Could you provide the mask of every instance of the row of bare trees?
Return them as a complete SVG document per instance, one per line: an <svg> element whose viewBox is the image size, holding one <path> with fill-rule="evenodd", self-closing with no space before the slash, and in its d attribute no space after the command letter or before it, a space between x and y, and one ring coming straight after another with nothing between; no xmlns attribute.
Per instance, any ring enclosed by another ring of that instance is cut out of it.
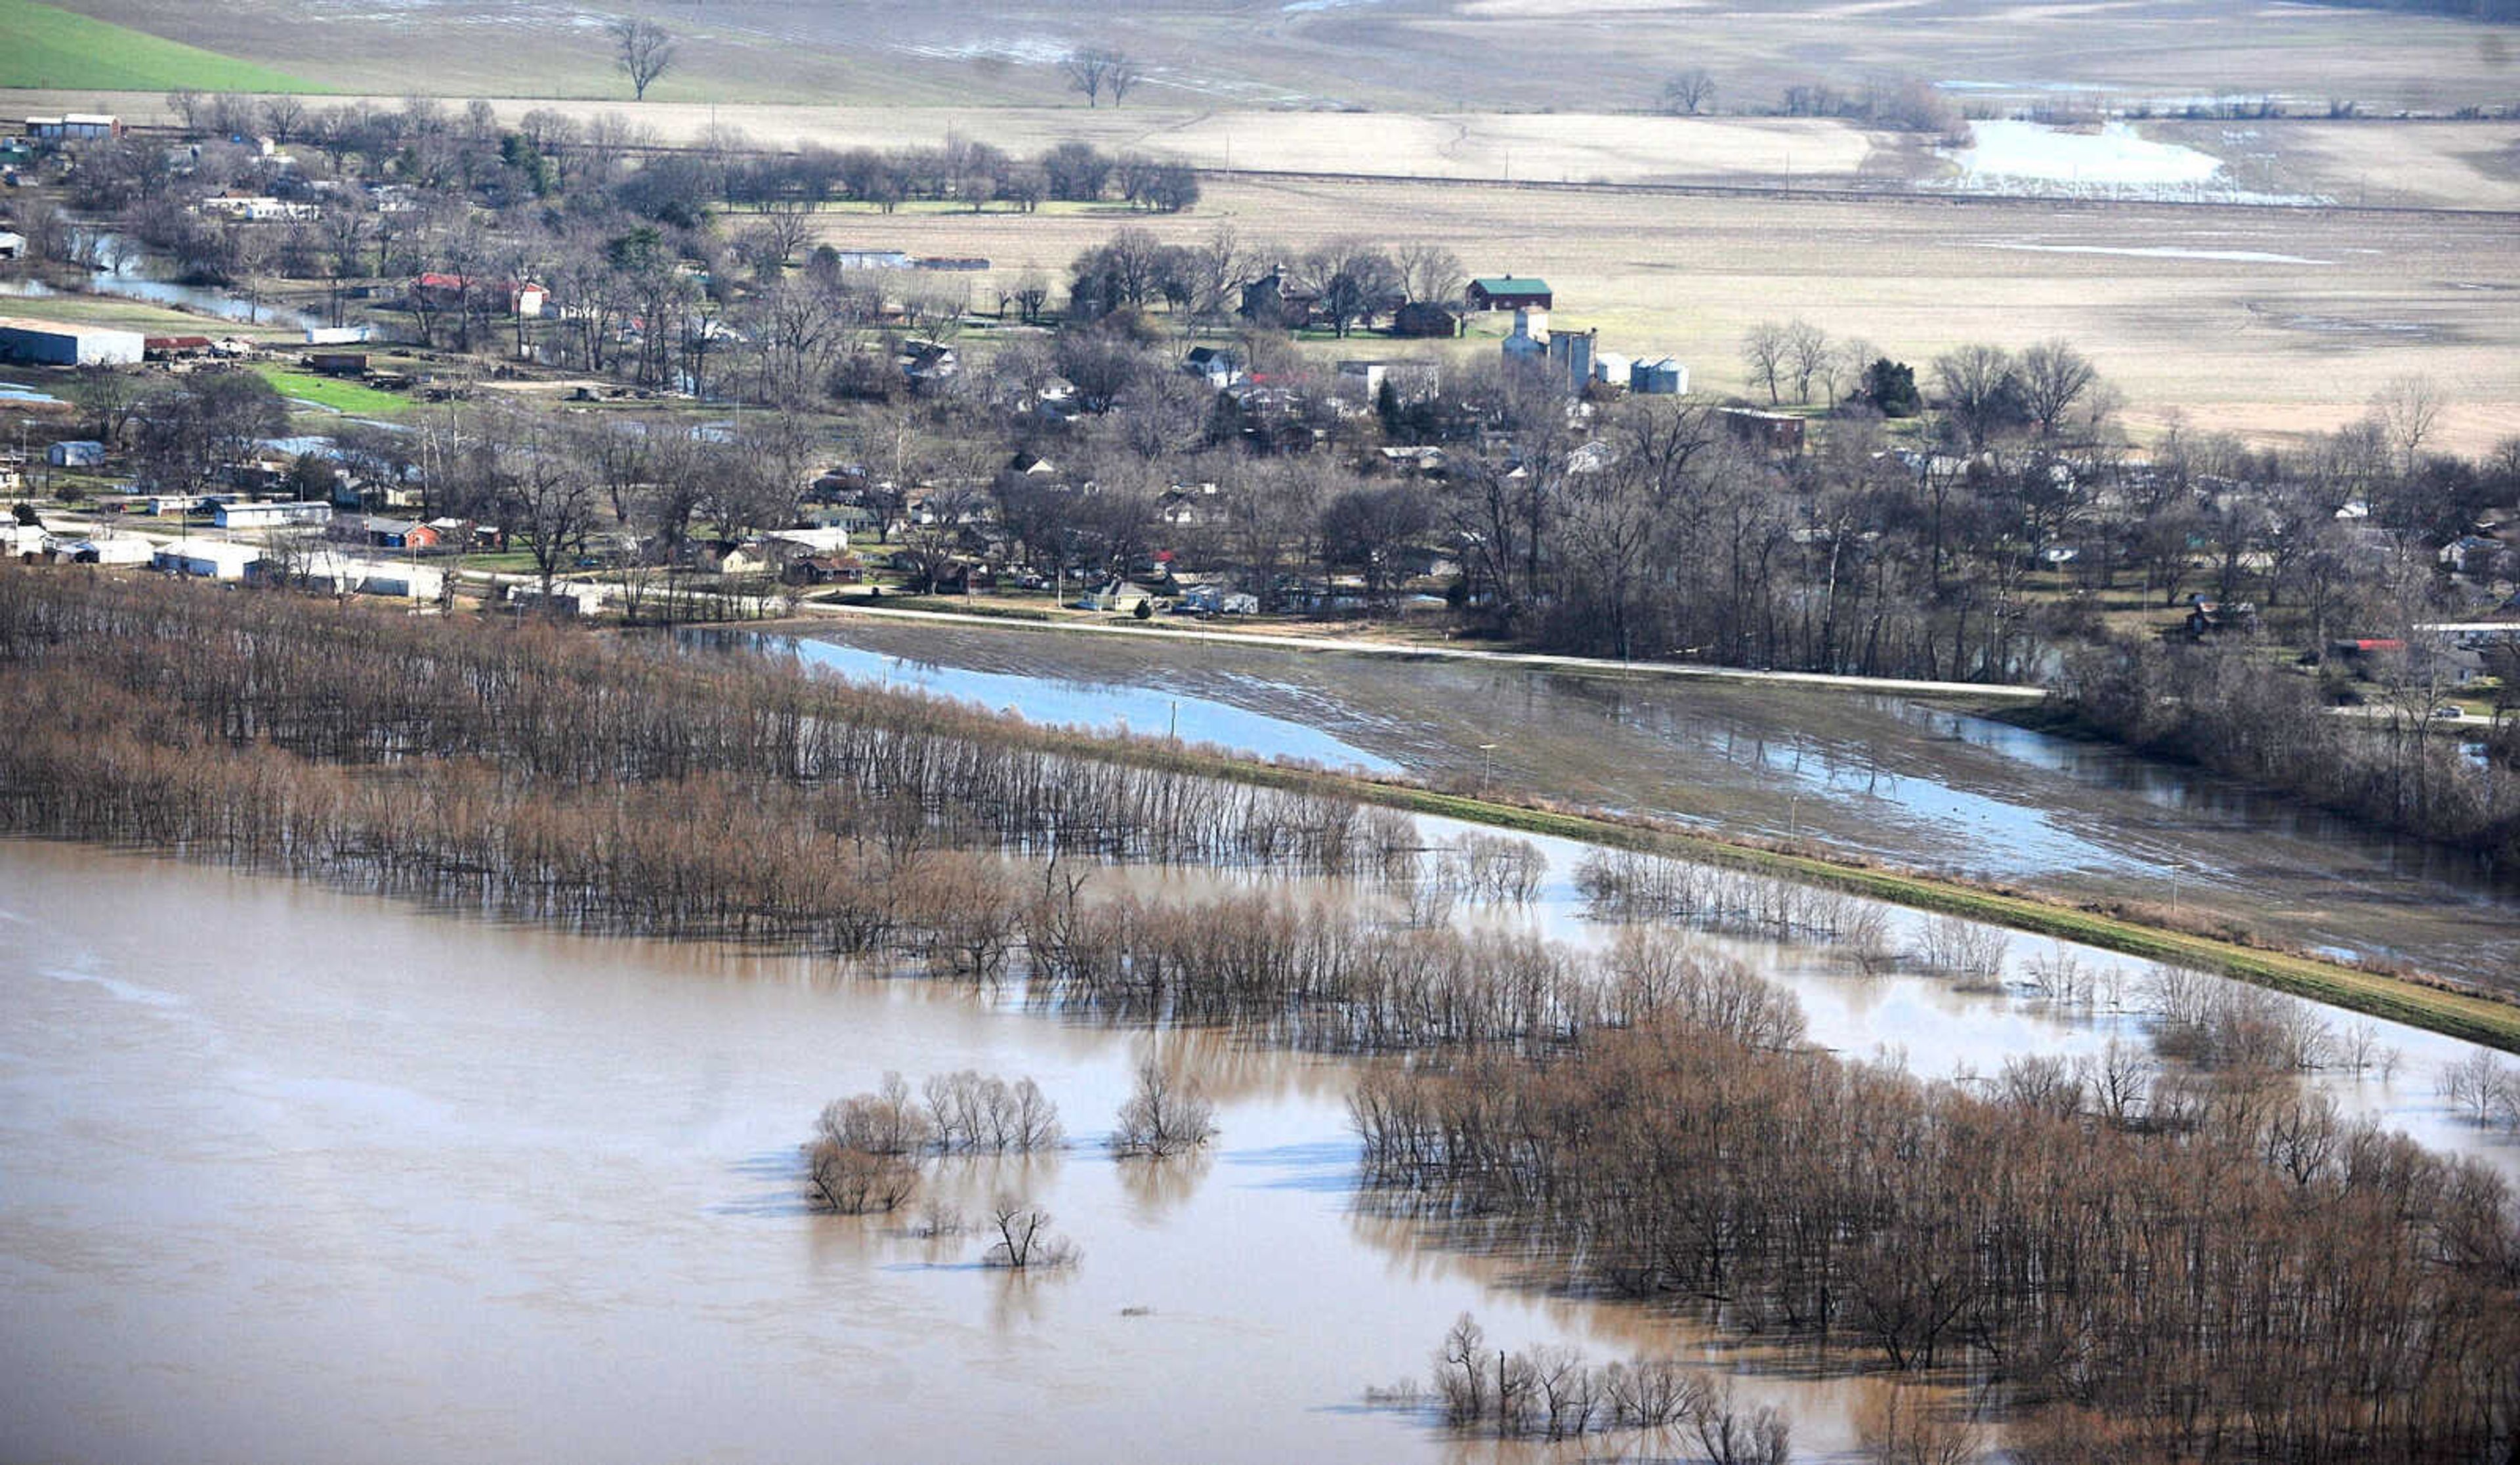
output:
<svg viewBox="0 0 2520 1465"><path fill-rule="evenodd" d="M1458 1431L1491 1433L1500 1438L1577 1439L1601 1431L1669 1432L1697 1445L1708 1459L1728 1465L1782 1465L1790 1456L1790 1423L1776 1408L1739 1403L1729 1384L1666 1358L1641 1357L1596 1365L1571 1347L1533 1344L1513 1352L1489 1348L1484 1329L1466 1311L1457 1319L1434 1353L1432 1393L1447 1422Z"/></svg>
<svg viewBox="0 0 2520 1465"><path fill-rule="evenodd" d="M2050 1403L2087 1407L2135 1426L2154 1458L2443 1461L2498 1458L2510 1448L2520 1396L2520 1243L2503 1182L2478 1163L2444 1159L2278 1084L2182 1081L2160 1099L2099 1107L2084 1084L2010 1073L1987 1096L1805 1051L1742 1042L1725 1031L1668 1013L1633 1029L1605 1030L1547 1064L1492 1052L1377 1073L1359 1088L1355 1114L1371 1167L1392 1194L1433 1217L1475 1217L1493 1243L1527 1245L1541 1273L1641 1296L1693 1299L1724 1322L1860 1350L1900 1371L1966 1370L2032 1409Z"/></svg>

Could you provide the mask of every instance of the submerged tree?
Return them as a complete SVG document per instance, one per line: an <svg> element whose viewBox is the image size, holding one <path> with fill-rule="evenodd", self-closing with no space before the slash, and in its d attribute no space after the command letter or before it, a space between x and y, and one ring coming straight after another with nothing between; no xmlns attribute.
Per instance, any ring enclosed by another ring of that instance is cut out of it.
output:
<svg viewBox="0 0 2520 1465"><path fill-rule="evenodd" d="M1215 1107L1194 1078L1179 1075L1151 1054L1140 1064L1135 1090L1119 1111L1109 1145L1120 1154L1162 1158L1204 1145L1217 1131L1214 1122Z"/></svg>

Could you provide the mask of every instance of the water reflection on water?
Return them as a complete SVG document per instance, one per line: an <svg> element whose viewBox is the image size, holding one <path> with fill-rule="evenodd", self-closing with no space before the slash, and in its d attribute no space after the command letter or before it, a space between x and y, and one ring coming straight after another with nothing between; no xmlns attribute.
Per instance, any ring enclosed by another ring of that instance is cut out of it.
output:
<svg viewBox="0 0 2520 1465"><path fill-rule="evenodd" d="M1153 685L990 672L812 639L778 641L809 665L866 684L929 693L995 710L1012 710L1028 721L1104 731L1180 737L1186 743L1214 745L1242 755L1294 758L1372 772L1397 772L1399 764L1302 723Z"/></svg>

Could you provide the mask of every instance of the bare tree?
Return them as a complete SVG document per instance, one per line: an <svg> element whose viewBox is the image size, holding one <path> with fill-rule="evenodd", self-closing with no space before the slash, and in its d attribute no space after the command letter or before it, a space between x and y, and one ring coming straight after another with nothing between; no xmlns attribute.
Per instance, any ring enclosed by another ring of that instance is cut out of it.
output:
<svg viewBox="0 0 2520 1465"><path fill-rule="evenodd" d="M1465 270L1459 256L1450 248L1424 243L1413 243L1400 246L1392 256L1400 272L1403 291L1409 300L1416 302L1451 302L1458 298L1465 280Z"/></svg>
<svg viewBox="0 0 2520 1465"><path fill-rule="evenodd" d="M1216 1133L1215 1107L1195 1079L1178 1074L1151 1054L1139 1065L1137 1087L1118 1113L1117 1123L1108 1143L1121 1154L1161 1158L1204 1145Z"/></svg>
<svg viewBox="0 0 2520 1465"><path fill-rule="evenodd" d="M1791 1459L1789 1423L1774 1406L1751 1407L1737 1403L1729 1386L1704 1400L1688 1421L1701 1448L1716 1465L1784 1465Z"/></svg>
<svg viewBox="0 0 2520 1465"><path fill-rule="evenodd" d="M646 19L625 17L613 22L608 28L615 44L615 62L633 83L635 101L643 101L648 88L670 69L675 56L676 42L661 26Z"/></svg>
<svg viewBox="0 0 2520 1465"><path fill-rule="evenodd" d="M1818 326L1798 318L1784 328L1782 341L1783 364L1793 380L1798 402L1809 403L1814 380L1826 372L1830 358L1829 341L1825 333Z"/></svg>
<svg viewBox="0 0 2520 1465"><path fill-rule="evenodd" d="M2054 436L2074 407L2099 383L2095 366L2071 343L2061 338L2038 343L2024 350L2018 366L2024 405L2042 437Z"/></svg>
<svg viewBox="0 0 2520 1465"><path fill-rule="evenodd" d="M1705 68L1693 68L1676 74L1666 81L1661 92L1661 104L1664 111L1685 115L1697 115L1712 106L1717 90L1715 79Z"/></svg>
<svg viewBox="0 0 2520 1465"><path fill-rule="evenodd" d="M1071 89L1088 95L1089 107L1098 106L1102 95L1108 90L1116 107L1143 76L1142 70L1126 54L1113 48L1097 46L1071 53L1061 64Z"/></svg>
<svg viewBox="0 0 2520 1465"><path fill-rule="evenodd" d="M988 1226L999 1238L987 1251L985 1264L1014 1269L1046 1268L1071 1265L1081 1259L1081 1251L1071 1241L1051 1231L1052 1215L1047 1210L1014 1197L1001 1197L990 1205Z"/></svg>
<svg viewBox="0 0 2520 1465"><path fill-rule="evenodd" d="M1982 450L1990 438L2008 421L2017 421L2021 409L2020 370L2010 353L1998 346L1971 343L1938 356L1932 366L1945 408L1972 450Z"/></svg>
<svg viewBox="0 0 2520 1465"><path fill-rule="evenodd" d="M2431 438L2444 403L2435 381L2425 375L2403 375L2390 379L2370 399L2370 416L2394 454L2401 473L2412 475L2424 444Z"/></svg>
<svg viewBox="0 0 2520 1465"><path fill-rule="evenodd" d="M840 1214L860 1214L873 1211L892 1212L908 1201L917 1191L920 1173L909 1160L838 1144L826 1137L815 1141L807 1150L807 1190L815 1202Z"/></svg>
<svg viewBox="0 0 2520 1465"><path fill-rule="evenodd" d="M1744 337L1741 347L1741 358L1750 383L1764 385L1773 405L1779 401L1779 379L1787 370L1788 350L1785 328L1770 320L1755 324Z"/></svg>
<svg viewBox="0 0 2520 1465"><path fill-rule="evenodd" d="M307 110L302 99L288 93L265 98L262 104L263 118L270 129L272 138L278 144L287 145L303 131Z"/></svg>
<svg viewBox="0 0 2520 1465"><path fill-rule="evenodd" d="M1986 1455L1986 1441L1979 1427L1937 1406L1922 1392L1885 1380L1873 1381L1857 1408L1857 1428L1864 1458L1870 1465L1977 1465Z"/></svg>

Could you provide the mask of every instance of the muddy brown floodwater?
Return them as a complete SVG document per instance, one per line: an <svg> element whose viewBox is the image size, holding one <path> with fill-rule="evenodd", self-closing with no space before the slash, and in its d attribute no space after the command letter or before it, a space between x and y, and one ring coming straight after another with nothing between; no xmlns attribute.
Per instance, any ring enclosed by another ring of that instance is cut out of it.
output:
<svg viewBox="0 0 2520 1465"><path fill-rule="evenodd" d="M999 1009L961 987L836 977L826 963L494 926L283 881L87 848L0 841L0 1458L120 1462L800 1459L1450 1460L1462 1449L1418 1414L1361 1406L1365 1387L1424 1375L1432 1346L1459 1311L1474 1308L1499 1344L1576 1343L1596 1357L1690 1349L1638 1310L1544 1299L1495 1286L1497 1262L1414 1245L1407 1227L1358 1213L1344 1098L1352 1067L1232 1049L1191 1055L1221 1092L1222 1142L1207 1161L1161 1169L1110 1160L1098 1145L1148 1037ZM918 1078L965 1068L1039 1080L1076 1140L1062 1155L948 1167L939 1186L972 1208L1003 1190L1043 1202L1085 1255L1072 1272L1028 1278L981 1268L979 1240L918 1241L893 1221L814 1215L801 1207L795 1147L826 1099L870 1088L887 1069ZM1787 1406L1803 1442L1843 1445L1847 1383L1760 1375L1743 1392Z"/></svg>
<svg viewBox="0 0 2520 1465"><path fill-rule="evenodd" d="M1758 835L1806 837L1914 868L1999 879L2070 896L2129 897L2230 915L2270 937L2333 953L2395 958L2449 976L2520 991L2520 900L2480 881L2471 862L2429 844L2375 835L2348 821L2207 774L1905 699L1761 685L1581 675L1487 664L983 627L841 620L790 644L804 660L847 675L910 685L1056 722L1163 733L1177 703L1181 735L1265 755L1286 755L1504 787L1611 809L1662 815Z"/></svg>

